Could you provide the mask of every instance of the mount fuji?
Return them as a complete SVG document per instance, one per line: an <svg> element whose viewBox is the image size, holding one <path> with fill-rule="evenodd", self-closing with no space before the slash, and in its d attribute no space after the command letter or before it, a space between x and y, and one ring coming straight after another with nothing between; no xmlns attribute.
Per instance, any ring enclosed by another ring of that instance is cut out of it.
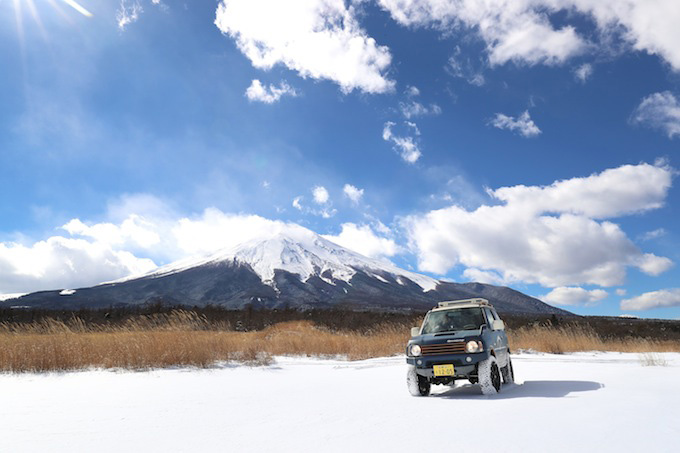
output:
<svg viewBox="0 0 680 453"><path fill-rule="evenodd" d="M429 309L439 301L476 297L486 297L500 312L562 314L566 312L510 288L477 283L455 283L443 281L399 268L387 261L372 259L340 246L299 225L288 224L266 234L207 256L185 259L159 268L147 274L128 277L87 288L35 292L11 301L14 306L69 309L138 305L149 303L192 306L214 305L232 309L251 308L292 308L305 309L333 307L366 310Z"/></svg>

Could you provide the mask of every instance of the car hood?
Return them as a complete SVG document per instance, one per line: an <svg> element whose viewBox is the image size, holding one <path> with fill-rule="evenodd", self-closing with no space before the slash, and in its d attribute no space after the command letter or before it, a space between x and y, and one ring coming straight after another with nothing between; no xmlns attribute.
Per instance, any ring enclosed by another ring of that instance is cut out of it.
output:
<svg viewBox="0 0 680 453"><path fill-rule="evenodd" d="M452 332L445 333L429 334L425 334L420 336L420 344L436 344L445 342L448 340L463 339L471 337L480 337L480 332L478 328L473 330L464 330Z"/></svg>

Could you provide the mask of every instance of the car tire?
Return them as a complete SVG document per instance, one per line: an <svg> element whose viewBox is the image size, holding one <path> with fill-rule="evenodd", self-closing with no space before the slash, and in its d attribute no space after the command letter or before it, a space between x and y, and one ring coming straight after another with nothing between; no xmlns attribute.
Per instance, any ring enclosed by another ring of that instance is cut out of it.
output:
<svg viewBox="0 0 680 453"><path fill-rule="evenodd" d="M430 393L431 385L428 379L424 377L417 374L415 366L409 366L407 373L407 384L409 392L413 396L428 396Z"/></svg>
<svg viewBox="0 0 680 453"><path fill-rule="evenodd" d="M501 375L495 356L490 356L489 358L479 363L478 368L478 378L482 393L485 395L492 395L498 393L501 387Z"/></svg>
<svg viewBox="0 0 680 453"><path fill-rule="evenodd" d="M512 362L509 356L508 358L508 362L506 366L501 369L503 384L510 384L514 383L514 372Z"/></svg>

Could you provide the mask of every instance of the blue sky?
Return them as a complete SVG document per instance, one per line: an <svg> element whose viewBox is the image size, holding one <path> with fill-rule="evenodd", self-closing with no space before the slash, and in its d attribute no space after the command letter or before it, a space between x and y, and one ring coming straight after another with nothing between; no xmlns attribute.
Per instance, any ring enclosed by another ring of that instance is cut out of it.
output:
<svg viewBox="0 0 680 453"><path fill-rule="evenodd" d="M270 221L296 222L362 253L440 278L505 284L577 313L680 318L680 214L676 179L680 146L680 6L673 0L661 1L655 6L641 0L489 1L483 6L464 0L328 0L126 1L0 0L0 295L95 284L221 246Z"/></svg>

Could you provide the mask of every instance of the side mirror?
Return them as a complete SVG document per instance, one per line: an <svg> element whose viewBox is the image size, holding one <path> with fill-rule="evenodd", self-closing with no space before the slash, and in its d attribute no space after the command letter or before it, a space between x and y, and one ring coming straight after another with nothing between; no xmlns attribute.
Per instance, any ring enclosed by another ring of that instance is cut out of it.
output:
<svg viewBox="0 0 680 453"><path fill-rule="evenodd" d="M492 330L504 330L504 322L501 320L494 320L492 324Z"/></svg>
<svg viewBox="0 0 680 453"><path fill-rule="evenodd" d="M415 337L419 335L420 335L420 327L412 327L411 330L411 337Z"/></svg>

